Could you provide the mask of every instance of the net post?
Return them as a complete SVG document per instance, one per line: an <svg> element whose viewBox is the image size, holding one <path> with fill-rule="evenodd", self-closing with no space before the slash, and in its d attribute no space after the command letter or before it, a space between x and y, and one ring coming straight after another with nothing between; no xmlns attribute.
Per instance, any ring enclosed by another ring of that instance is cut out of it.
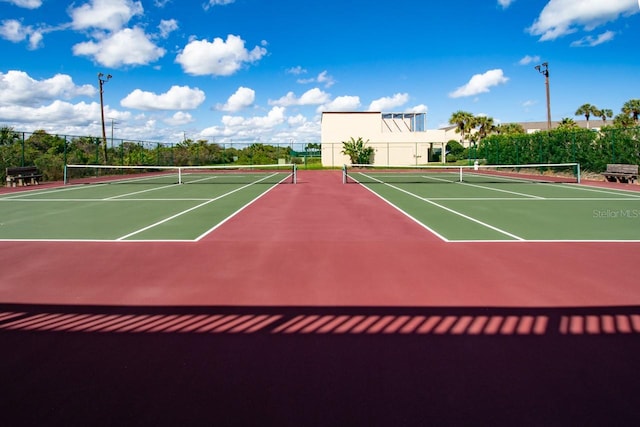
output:
<svg viewBox="0 0 640 427"><path fill-rule="evenodd" d="M345 163L342 168L342 183L345 184L347 183L347 167Z"/></svg>
<svg viewBox="0 0 640 427"><path fill-rule="evenodd" d="M65 185L69 184L68 183L67 166L69 165L65 164L63 170L63 184Z"/></svg>
<svg viewBox="0 0 640 427"><path fill-rule="evenodd" d="M178 184L183 184L182 175L182 168L180 167L178 167Z"/></svg>
<svg viewBox="0 0 640 427"><path fill-rule="evenodd" d="M292 169L292 182L293 184L297 184L297 165L294 163L293 162Z"/></svg>
<svg viewBox="0 0 640 427"><path fill-rule="evenodd" d="M463 169L461 166L459 169L459 182L463 183Z"/></svg>
<svg viewBox="0 0 640 427"><path fill-rule="evenodd" d="M581 182L581 175L580 164L578 163L576 163L576 167L577 183L580 184Z"/></svg>

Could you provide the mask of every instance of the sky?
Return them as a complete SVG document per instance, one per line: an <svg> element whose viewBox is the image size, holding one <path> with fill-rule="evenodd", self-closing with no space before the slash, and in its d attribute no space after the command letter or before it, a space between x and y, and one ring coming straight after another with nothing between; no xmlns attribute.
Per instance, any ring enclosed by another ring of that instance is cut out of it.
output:
<svg viewBox="0 0 640 427"><path fill-rule="evenodd" d="M293 0L0 0L0 125L19 131L43 130L57 134L101 136L99 80L103 81L104 112L107 134L117 138L175 143L186 139L216 142L308 143L320 141L322 111L426 112L428 130L447 126L451 115L458 110L491 117L498 123L547 120L545 78L534 66L548 63L552 120L574 118L576 109L586 103L613 110L616 115L627 100L640 98L640 0L429 0L409 2L354 0L297 1Z"/></svg>

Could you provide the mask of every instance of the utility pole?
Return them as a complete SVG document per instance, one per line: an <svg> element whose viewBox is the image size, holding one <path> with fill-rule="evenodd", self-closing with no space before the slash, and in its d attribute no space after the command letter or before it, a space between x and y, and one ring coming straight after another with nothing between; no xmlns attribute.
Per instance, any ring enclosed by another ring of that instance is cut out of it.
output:
<svg viewBox="0 0 640 427"><path fill-rule="evenodd" d="M549 77L548 62L545 62L540 65L535 66L536 70L545 76L546 95L547 117L547 130L551 130L551 121L550 100Z"/></svg>
<svg viewBox="0 0 640 427"><path fill-rule="evenodd" d="M103 89L103 85L113 77L109 74L105 76L103 73L98 73L99 88L100 96L101 115L102 133L103 142L104 160L104 164L108 164L107 153L107 144L104 113Z"/></svg>

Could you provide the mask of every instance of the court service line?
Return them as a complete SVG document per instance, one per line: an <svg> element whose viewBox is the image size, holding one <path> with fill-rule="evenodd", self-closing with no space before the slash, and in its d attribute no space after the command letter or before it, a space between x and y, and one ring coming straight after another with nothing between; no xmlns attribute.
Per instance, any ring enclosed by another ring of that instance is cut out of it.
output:
<svg viewBox="0 0 640 427"><path fill-rule="evenodd" d="M176 186L181 184L168 184L170 185L159 186L161 187L156 187L144 190L137 191L109 197L107 198L101 199L106 201L110 200L114 200L120 198L138 194L146 193L149 192L168 188Z"/></svg>
<svg viewBox="0 0 640 427"><path fill-rule="evenodd" d="M481 185L462 182L463 183L456 183L472 187L499 192L516 195L523 196L531 199L534 200L536 199L541 200L546 199L543 197L530 194L517 192L501 189L483 186Z"/></svg>
<svg viewBox="0 0 640 427"><path fill-rule="evenodd" d="M170 221L176 218L200 208L211 203L220 199L249 187L278 174L273 174L265 177L255 182L250 183L209 200L206 201L195 206L180 212L162 220L150 225L120 237L115 240L117 241L125 240L130 237L148 230Z"/></svg>
<svg viewBox="0 0 640 427"><path fill-rule="evenodd" d="M453 181L454 184L460 184L472 187L499 192L502 192L515 195L522 196L533 199L544 199L544 197L537 196L529 194L500 189L478 185L479 184L473 184L465 182ZM448 183L452 182L451 180L428 176L422 176L422 178Z"/></svg>
<svg viewBox="0 0 640 427"><path fill-rule="evenodd" d="M366 176L370 179L376 180L385 185L411 196L430 204L439 208L485 227L512 238L517 240L524 241L525 239L509 232L501 229L497 227L491 225L472 217L452 209L428 199L398 187L391 184L380 181L375 178L363 173L362 175Z"/></svg>

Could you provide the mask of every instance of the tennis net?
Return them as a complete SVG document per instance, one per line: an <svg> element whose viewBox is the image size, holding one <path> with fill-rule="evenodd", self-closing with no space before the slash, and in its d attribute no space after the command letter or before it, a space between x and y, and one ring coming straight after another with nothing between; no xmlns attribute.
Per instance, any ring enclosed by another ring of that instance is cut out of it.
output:
<svg viewBox="0 0 640 427"><path fill-rule="evenodd" d="M343 183L384 183L388 184L401 183L580 183L580 168L578 163L563 163L560 164L493 165L453 166L385 166L363 165L344 165L343 170Z"/></svg>
<svg viewBox="0 0 640 427"><path fill-rule="evenodd" d="M295 164L276 164L272 165L231 165L209 166L136 166L84 165L65 165L64 180L65 184L138 184L159 185L182 184L260 184L297 183L297 169Z"/></svg>

